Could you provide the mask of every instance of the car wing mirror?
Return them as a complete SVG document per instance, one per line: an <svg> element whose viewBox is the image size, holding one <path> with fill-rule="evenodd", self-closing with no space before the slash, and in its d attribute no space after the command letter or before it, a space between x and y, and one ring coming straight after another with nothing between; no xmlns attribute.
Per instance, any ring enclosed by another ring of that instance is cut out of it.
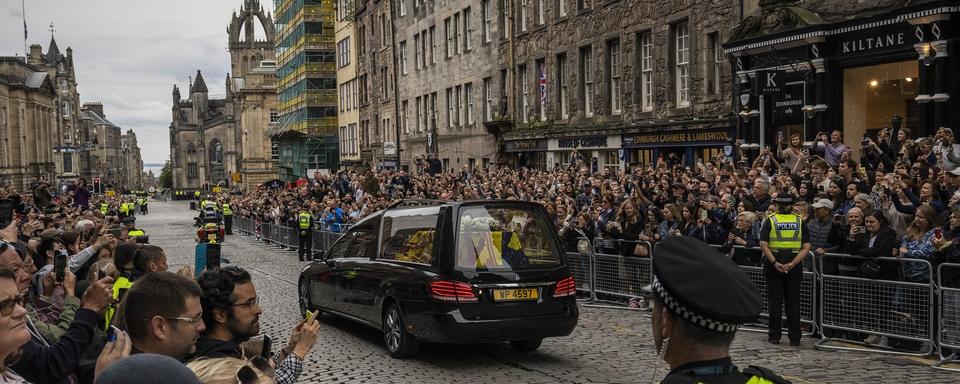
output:
<svg viewBox="0 0 960 384"><path fill-rule="evenodd" d="M328 259L324 260L324 262L327 266L331 268L335 268L337 265L338 264L336 260L331 258L332 259Z"/></svg>

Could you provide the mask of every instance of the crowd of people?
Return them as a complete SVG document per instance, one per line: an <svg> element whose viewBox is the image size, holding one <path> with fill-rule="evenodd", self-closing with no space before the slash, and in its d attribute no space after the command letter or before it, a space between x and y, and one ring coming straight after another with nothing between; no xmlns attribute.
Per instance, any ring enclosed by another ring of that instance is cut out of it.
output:
<svg viewBox="0 0 960 384"><path fill-rule="evenodd" d="M142 230L135 227L135 211L145 214L147 205L134 196L93 195L82 180L66 190L47 194L42 182L23 194L10 188L0 188L0 219L0 290L0 360L0 382L7 383L251 383L294 383L302 371L303 360L316 342L319 326L317 319L300 321L286 338L286 344L274 343L260 328L261 306L250 274L238 266L205 271L197 278L189 266L175 272L168 271L167 256L162 248L150 244Z"/></svg>
<svg viewBox="0 0 960 384"><path fill-rule="evenodd" d="M762 265L761 226L776 209L772 199L782 193L793 197L793 212L802 218L809 234L812 253L823 258L821 273L929 283L940 263L960 260L960 147L951 128L939 128L932 136L914 137L908 129L882 129L876 137L863 137L858 152L845 145L840 131L818 134L813 142L804 142L798 134L782 137L774 148L767 147L749 155L737 142L732 156L693 161L675 156L662 156L649 164L593 170L584 155L574 150L566 163L542 170L500 167L439 171L432 166L409 174L403 171L345 171L327 175L317 174L293 188L261 189L231 199L238 216L296 228L299 212L310 212L315 229L338 232L365 216L404 198L455 200L512 199L542 203L572 252L581 238L600 239L599 251L630 257L649 257L649 245L677 235L693 237L716 246L741 264ZM942 280L960 287L960 274L950 270ZM823 256L832 254L854 255L877 260L864 267L864 259ZM812 270L814 256L803 260L803 269ZM867 342L884 342L880 337L869 336ZM927 262L896 262L894 258ZM734 252L745 247L756 252Z"/></svg>

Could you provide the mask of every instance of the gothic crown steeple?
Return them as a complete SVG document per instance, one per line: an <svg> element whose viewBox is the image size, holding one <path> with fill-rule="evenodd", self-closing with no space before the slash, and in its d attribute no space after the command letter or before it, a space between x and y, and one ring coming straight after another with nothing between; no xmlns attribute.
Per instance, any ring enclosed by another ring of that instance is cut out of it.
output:
<svg viewBox="0 0 960 384"><path fill-rule="evenodd" d="M199 93L207 93L208 89L203 78L200 70L197 70L196 78L194 80L190 90L191 93L201 92Z"/></svg>

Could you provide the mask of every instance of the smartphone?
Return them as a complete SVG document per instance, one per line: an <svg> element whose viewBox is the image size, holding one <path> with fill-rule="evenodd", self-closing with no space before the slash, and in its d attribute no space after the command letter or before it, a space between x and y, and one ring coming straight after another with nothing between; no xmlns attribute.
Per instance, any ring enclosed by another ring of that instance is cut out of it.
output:
<svg viewBox="0 0 960 384"><path fill-rule="evenodd" d="M117 337L117 333L121 332L119 329L112 325L108 327L106 331L107 335L107 342L111 342L115 341Z"/></svg>
<svg viewBox="0 0 960 384"><path fill-rule="evenodd" d="M270 359L272 354L272 339L268 335L264 334L263 337L263 342L261 351L260 356L266 359Z"/></svg>
<svg viewBox="0 0 960 384"><path fill-rule="evenodd" d="M942 239L942 228L938 227L934 229L934 237L938 240Z"/></svg>
<svg viewBox="0 0 960 384"><path fill-rule="evenodd" d="M67 255L62 252L54 256L54 270L56 282L60 282L64 281L67 262Z"/></svg>
<svg viewBox="0 0 960 384"><path fill-rule="evenodd" d="M312 312L308 310L305 312L306 322L310 322L315 318L318 313L318 311L314 311Z"/></svg>
<svg viewBox="0 0 960 384"><path fill-rule="evenodd" d="M782 131L778 131L777 134L777 138L779 143L780 142L784 140L784 133Z"/></svg>
<svg viewBox="0 0 960 384"><path fill-rule="evenodd" d="M14 212L15 206L13 201L9 199L0 200L0 229L5 228L10 225L13 220L14 216Z"/></svg>
<svg viewBox="0 0 960 384"><path fill-rule="evenodd" d="M706 220L708 215L708 213L705 209L701 209L700 212L699 217L700 215L700 220Z"/></svg>

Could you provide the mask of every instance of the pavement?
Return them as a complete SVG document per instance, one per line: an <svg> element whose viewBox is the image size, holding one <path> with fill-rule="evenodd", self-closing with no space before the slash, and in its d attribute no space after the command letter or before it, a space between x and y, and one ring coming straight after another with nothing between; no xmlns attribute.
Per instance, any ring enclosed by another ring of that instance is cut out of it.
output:
<svg viewBox="0 0 960 384"><path fill-rule="evenodd" d="M307 357L300 383L637 383L661 379L668 369L664 362L658 363L652 341L649 315L636 311L582 306L579 324L570 337L546 339L539 350L527 353L515 352L507 344L475 345L424 345L419 356L401 360L391 358L385 349L380 331L324 314L317 344ZM766 344L765 333L740 331L730 353L739 366L756 365L766 367L797 383L960 383L960 374L933 369L927 365L933 361L870 353L842 351L825 351L814 349L815 339L805 338L800 348ZM264 312L261 316L262 331L273 337L275 346L285 344L291 330L301 318L298 307L296 284L299 272L307 263L298 261L296 252L259 242L252 237L237 234L227 237L221 253L234 264L251 272ZM196 211L189 211L187 202L150 202L150 214L138 216L137 225L146 231L152 244L160 246L166 251L171 272L193 263L195 229L192 225Z"/></svg>

